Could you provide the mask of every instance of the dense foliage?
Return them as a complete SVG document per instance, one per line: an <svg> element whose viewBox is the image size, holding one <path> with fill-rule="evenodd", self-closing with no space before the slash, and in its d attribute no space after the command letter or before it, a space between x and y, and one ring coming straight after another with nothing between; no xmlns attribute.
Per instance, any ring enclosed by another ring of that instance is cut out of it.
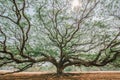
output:
<svg viewBox="0 0 120 80"><path fill-rule="evenodd" d="M58 74L61 74L66 67L74 65L79 66L83 65L87 67L92 66L103 66L114 61L115 65L120 66L118 58L120 57L120 23L120 17L119 13L120 7L120 1L118 0L80 0L76 3L69 0L43 0L45 1L38 0L32 1L34 0L1 0L0 3L0 65L1 67L5 65L12 64L14 64L17 71L22 71L27 69L32 66L36 63L40 63L49 62L53 64L56 68Z"/></svg>

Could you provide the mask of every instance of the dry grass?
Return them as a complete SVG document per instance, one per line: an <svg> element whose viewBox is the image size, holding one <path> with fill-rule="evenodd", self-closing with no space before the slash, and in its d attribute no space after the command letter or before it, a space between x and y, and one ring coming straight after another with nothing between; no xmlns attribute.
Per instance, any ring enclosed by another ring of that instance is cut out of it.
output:
<svg viewBox="0 0 120 80"><path fill-rule="evenodd" d="M104 72L106 71L103 71L99 72L101 71L98 71L94 72L85 72L77 73L79 72L75 73L77 72L71 73L65 73L64 75L60 76L55 75L54 73L40 72L23 72L11 74L4 75L0 75L0 80L120 80L120 71L116 72L112 71L108 71ZM0 74L7 72L5 71L0 71Z"/></svg>

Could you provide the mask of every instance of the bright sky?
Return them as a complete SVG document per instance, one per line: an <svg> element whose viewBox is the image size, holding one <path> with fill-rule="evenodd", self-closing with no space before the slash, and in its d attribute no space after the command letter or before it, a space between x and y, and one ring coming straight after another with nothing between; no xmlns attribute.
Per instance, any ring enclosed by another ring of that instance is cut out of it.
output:
<svg viewBox="0 0 120 80"><path fill-rule="evenodd" d="M81 4L79 0L73 0L71 4L72 4L72 9L73 11L76 7L77 8L81 6Z"/></svg>
<svg viewBox="0 0 120 80"><path fill-rule="evenodd" d="M79 5L79 1L77 0L73 0L72 3L73 8L74 7Z"/></svg>

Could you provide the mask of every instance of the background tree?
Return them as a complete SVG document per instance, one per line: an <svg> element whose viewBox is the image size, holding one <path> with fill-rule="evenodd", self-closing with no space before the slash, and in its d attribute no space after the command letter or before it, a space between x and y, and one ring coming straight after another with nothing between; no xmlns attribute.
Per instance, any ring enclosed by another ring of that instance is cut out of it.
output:
<svg viewBox="0 0 120 80"><path fill-rule="evenodd" d="M41 62L49 62L53 64L56 68L58 74L62 74L64 69L69 66L76 65L74 66L79 66L83 65L87 67L92 66L103 66L109 63L115 61L118 56L120 53L119 45L120 43L119 39L120 33L119 28L109 27L109 21L105 20L102 20L101 18L96 19L99 15L98 13L100 12L99 7L103 6L104 4L102 0L101 1L97 0L79 0L78 2L80 5L75 6L73 3L68 0L63 1L61 0L46 0L42 1L38 0L34 1L20 0L21 1L11 0L7 0L6 2L4 1L0 1L1 5L0 24L0 36L0 56L1 54L0 61L0 66L3 66L7 64L13 63L17 65L17 72L20 71L26 70L27 68L32 67L33 64ZM105 18L104 14L106 13L105 11L103 15L102 13L102 18ZM114 34L110 34L113 33L114 31ZM32 11L32 13L29 12ZM118 15L117 18L119 18Z"/></svg>

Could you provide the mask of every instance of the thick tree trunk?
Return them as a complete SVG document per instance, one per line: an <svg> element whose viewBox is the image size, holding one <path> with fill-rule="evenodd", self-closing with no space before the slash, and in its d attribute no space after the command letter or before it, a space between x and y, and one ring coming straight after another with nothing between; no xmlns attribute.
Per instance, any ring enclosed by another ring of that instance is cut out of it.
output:
<svg viewBox="0 0 120 80"><path fill-rule="evenodd" d="M63 73L63 68L59 67L57 67L57 75L62 75Z"/></svg>

